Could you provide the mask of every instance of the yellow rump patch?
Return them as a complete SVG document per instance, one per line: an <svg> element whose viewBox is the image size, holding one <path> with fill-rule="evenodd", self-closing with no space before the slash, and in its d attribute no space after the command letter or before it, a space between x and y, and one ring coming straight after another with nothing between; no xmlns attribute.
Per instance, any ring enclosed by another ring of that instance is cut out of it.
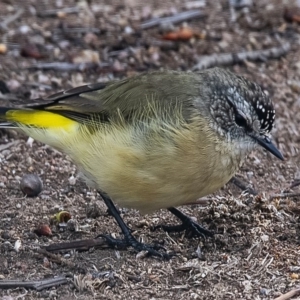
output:
<svg viewBox="0 0 300 300"><path fill-rule="evenodd" d="M19 123L24 125L45 128L58 128L58 127L67 129L68 127L73 126L77 124L77 122L63 116L51 112L34 110L8 110L5 115L7 121Z"/></svg>

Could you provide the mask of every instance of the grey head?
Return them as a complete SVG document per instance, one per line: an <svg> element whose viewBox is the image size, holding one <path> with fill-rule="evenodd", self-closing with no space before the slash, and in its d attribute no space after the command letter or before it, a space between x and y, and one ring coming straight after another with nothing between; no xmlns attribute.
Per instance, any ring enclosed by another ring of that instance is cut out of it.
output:
<svg viewBox="0 0 300 300"><path fill-rule="evenodd" d="M237 144L239 147L251 150L258 144L283 161L283 156L271 141L268 135L273 127L275 119L275 112L273 104L271 100L264 92L261 87L257 84L223 69L215 68L201 72L205 83L205 87L208 96L205 102L208 104L207 111L212 121L212 125L218 133L229 141Z"/></svg>

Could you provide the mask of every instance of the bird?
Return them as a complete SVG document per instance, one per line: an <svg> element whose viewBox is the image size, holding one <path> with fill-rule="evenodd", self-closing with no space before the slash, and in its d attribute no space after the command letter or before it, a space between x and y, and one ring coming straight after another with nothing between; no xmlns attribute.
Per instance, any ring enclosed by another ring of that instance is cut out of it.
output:
<svg viewBox="0 0 300 300"><path fill-rule="evenodd" d="M142 243L135 238L121 216L114 203L122 207L137 209L144 215L160 209L167 209L181 220L182 224L173 226L162 225L163 230L176 231L189 230L195 234L202 236L213 236L214 233L203 227L175 207L193 202L197 199L215 192L227 183L234 175L248 154L259 145L281 160L283 156L271 140L270 133L274 125L275 117L274 106L270 98L257 83L251 81L242 76L221 68L212 68L199 72L162 70L145 73L119 80L89 84L60 92L19 107L0 107L0 128L17 128L30 137L49 145L68 155L77 166L82 177L91 188L96 188L109 210L120 227L124 238L116 239L109 235L101 234L111 247L132 247L137 251L145 251L150 255L168 258L169 255L161 245Z"/></svg>

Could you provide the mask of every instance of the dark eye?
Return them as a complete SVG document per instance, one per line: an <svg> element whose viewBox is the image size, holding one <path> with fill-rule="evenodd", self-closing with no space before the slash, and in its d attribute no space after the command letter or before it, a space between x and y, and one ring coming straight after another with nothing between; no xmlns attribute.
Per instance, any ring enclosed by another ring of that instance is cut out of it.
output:
<svg viewBox="0 0 300 300"><path fill-rule="evenodd" d="M235 121L238 126L246 128L248 126L247 121L240 113L236 112L235 117Z"/></svg>

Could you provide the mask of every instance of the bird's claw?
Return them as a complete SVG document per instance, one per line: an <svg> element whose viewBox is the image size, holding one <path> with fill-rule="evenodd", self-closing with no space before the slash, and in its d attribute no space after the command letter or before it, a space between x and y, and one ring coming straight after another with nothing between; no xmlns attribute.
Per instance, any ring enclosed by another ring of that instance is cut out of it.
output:
<svg viewBox="0 0 300 300"><path fill-rule="evenodd" d="M163 252L158 251L161 250L166 251L166 249L162 246L157 244L151 245L142 243L138 241L132 236L127 238L121 239L117 239L107 235L105 235L101 234L96 237L101 237L105 238L106 241L109 246L113 248L115 247L121 249L125 249L129 247L133 247L137 252L145 251L147 252L147 256L151 256L158 257L166 259L170 259L175 254L170 254Z"/></svg>
<svg viewBox="0 0 300 300"><path fill-rule="evenodd" d="M192 218L187 217L180 225L175 225L171 226L165 225L158 225L153 228L153 230L161 229L167 232L181 232L185 230L189 235L194 236L198 236L204 238L208 237L212 237L214 236L214 232L208 230L201 226L196 222L191 219Z"/></svg>

